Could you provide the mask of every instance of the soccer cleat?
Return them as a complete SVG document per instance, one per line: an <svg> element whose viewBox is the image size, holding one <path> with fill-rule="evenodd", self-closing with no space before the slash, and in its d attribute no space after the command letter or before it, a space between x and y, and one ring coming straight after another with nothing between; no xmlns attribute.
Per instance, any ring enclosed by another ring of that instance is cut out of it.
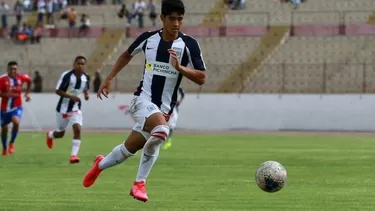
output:
<svg viewBox="0 0 375 211"><path fill-rule="evenodd" d="M134 182L132 189L130 191L130 195L134 198L140 201L146 202L148 199L148 197L146 191L145 182L141 181L143 182Z"/></svg>
<svg viewBox="0 0 375 211"><path fill-rule="evenodd" d="M48 148L52 149L53 147L53 139L49 137L49 132L51 131L47 132L46 137L46 143L48 147Z"/></svg>
<svg viewBox="0 0 375 211"><path fill-rule="evenodd" d="M8 153L6 149L3 149L2 154L2 156L7 156L7 152Z"/></svg>
<svg viewBox="0 0 375 211"><path fill-rule="evenodd" d="M70 163L73 164L81 162L80 161L79 157L75 155L72 155L70 158Z"/></svg>
<svg viewBox="0 0 375 211"><path fill-rule="evenodd" d="M10 142L8 151L10 154L14 153L15 149L15 147L13 143L11 143Z"/></svg>
<svg viewBox="0 0 375 211"><path fill-rule="evenodd" d="M162 150L166 150L169 149L172 145L172 139L168 139L164 144L162 148L164 149Z"/></svg>
<svg viewBox="0 0 375 211"><path fill-rule="evenodd" d="M97 156L96 157L94 163L90 170L85 174L83 181L83 185L84 187L88 187L92 186L95 182L97 178L103 170L99 169L99 164L104 158L104 156L103 155L99 155Z"/></svg>

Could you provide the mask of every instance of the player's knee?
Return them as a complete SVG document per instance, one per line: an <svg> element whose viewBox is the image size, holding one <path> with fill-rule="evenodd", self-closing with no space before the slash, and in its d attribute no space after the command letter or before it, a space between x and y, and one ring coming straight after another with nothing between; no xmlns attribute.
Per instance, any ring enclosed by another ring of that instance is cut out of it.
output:
<svg viewBox="0 0 375 211"><path fill-rule="evenodd" d="M168 138L169 134L169 127L166 125L157 125L151 132L151 137L146 143L144 147L146 151L147 149L148 154L154 154L160 145Z"/></svg>

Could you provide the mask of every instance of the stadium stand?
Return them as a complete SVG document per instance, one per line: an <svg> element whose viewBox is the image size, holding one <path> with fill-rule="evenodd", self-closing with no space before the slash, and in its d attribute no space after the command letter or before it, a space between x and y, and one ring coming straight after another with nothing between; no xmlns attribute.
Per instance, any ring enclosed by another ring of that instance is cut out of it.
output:
<svg viewBox="0 0 375 211"><path fill-rule="evenodd" d="M234 10L225 7L222 0L190 0L185 2L187 9L185 23L186 31L190 27L197 31L202 30L197 27L218 29L218 33L204 35L197 33L206 60L208 79L206 85L200 87L186 80L182 82L186 90L192 92L266 92L270 93L281 92L291 93L302 92L312 93L331 92L366 92L375 91L373 67L374 38L356 29L357 24L375 25L375 2L366 0L318 0L305 2L295 11L289 4L282 4L278 1L246 0L246 9ZM44 77L52 78L51 82L46 80L44 86L46 91L54 89L56 76L71 66L72 54L83 54L89 58L89 70L91 75L99 69L105 76L118 57L134 39L134 35L130 35L124 19L119 19L117 15L120 5L98 5L74 6L79 16L84 13L89 15L92 29L104 29L104 33L91 36L78 38L46 37L42 39L41 45L15 45L7 39L1 39L0 48L7 49L7 53L1 55L3 63L11 59L17 58L25 69L31 72L38 69ZM120 76L116 85L116 90L124 92L132 92L138 85L142 67L144 62L141 56L137 56ZM229 36L229 27L237 33L252 33L252 36ZM145 28L138 31L154 29L150 20L145 16ZM55 27L59 29L68 27L66 21L55 21ZM36 13L25 15L26 20L32 23L36 21ZM306 34L301 33L306 27L317 28ZM349 36L349 31L344 26L351 26L355 33ZM259 29L246 31L243 27L260 27ZM160 0L157 0L157 10L160 11ZM135 25L131 30L137 30ZM10 18L10 25L14 19ZM13 1L7 0L10 5ZM0 70L5 71L3 66Z"/></svg>

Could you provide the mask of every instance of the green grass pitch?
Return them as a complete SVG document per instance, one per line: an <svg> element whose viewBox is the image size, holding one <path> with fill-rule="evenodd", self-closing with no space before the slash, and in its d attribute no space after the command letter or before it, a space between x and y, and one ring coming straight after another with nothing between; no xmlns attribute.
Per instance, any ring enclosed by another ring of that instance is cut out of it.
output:
<svg viewBox="0 0 375 211"><path fill-rule="evenodd" d="M90 168L95 155L109 152L125 138L126 134L95 134L85 133L80 152L81 163L74 165L68 164L71 146L71 134L67 134L66 138L56 141L54 150L47 149L43 134L21 133L17 141L16 153L7 157L0 157L0 210L29 211L70 211L116 210L129 211L143 210L162 211L217 211L280 210L316 211L375 210L375 184L374 180L375 170L375 138L368 136L274 135L180 135L176 134L172 148L162 152L148 180L148 189L149 201L145 203L137 201L128 195L130 188L135 177L139 162L139 154L120 165L105 171L91 188L83 188L82 183L83 174ZM288 172L288 180L286 186L279 192L271 194L263 192L255 185L254 176L257 165L268 160L276 160L283 164Z"/></svg>

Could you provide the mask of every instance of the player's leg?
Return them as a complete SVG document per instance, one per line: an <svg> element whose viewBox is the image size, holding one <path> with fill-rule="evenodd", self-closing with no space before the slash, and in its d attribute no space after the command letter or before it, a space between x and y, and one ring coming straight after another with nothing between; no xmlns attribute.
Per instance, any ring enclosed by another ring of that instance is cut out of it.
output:
<svg viewBox="0 0 375 211"><path fill-rule="evenodd" d="M85 187L89 187L93 185L100 174L103 170L114 166L119 164L123 162L128 158L132 156L140 149L142 149L148 138L149 134L143 131L142 130L145 121L145 117L142 102L137 103L136 99L133 99L130 106L132 117L136 122L135 126L125 142L117 146L105 157L101 155L96 156L96 158L92 167L85 175L83 180L83 184Z"/></svg>
<svg viewBox="0 0 375 211"><path fill-rule="evenodd" d="M8 130L8 125L11 121L11 117L8 113L1 111L1 138L3 150L2 151L2 155L5 156L6 156L8 152L7 150L7 146Z"/></svg>
<svg viewBox="0 0 375 211"><path fill-rule="evenodd" d="M12 112L12 116L11 119L13 127L12 128L11 134L11 138L9 146L9 153L14 153L15 149L15 141L19 131L20 122L22 117L23 110L21 106L20 108L18 108Z"/></svg>
<svg viewBox="0 0 375 211"><path fill-rule="evenodd" d="M147 117L143 130L150 133L150 137L146 142L143 149L136 179L131 190L130 195L138 200L146 202L148 198L145 185L152 168L158 157L159 153L160 147L163 143L168 137L169 133L169 128L164 117L161 112L157 112ZM155 108L157 108L154 104Z"/></svg>
<svg viewBox="0 0 375 211"><path fill-rule="evenodd" d="M72 124L73 133L72 148L70 160L70 163L79 163L80 160L78 156L77 157L80 148L81 140L81 135L82 119L82 115L81 111L79 111L75 113L70 117L70 120Z"/></svg>
<svg viewBox="0 0 375 211"><path fill-rule="evenodd" d="M95 162L91 169L88 171L84 177L83 184L85 187L89 187L94 184L97 178L104 169L110 168L117 165L123 163L127 159L135 154L138 150L142 149L146 141L143 135L139 132L133 130L128 137L126 141L117 146L105 157L101 155L96 156Z"/></svg>
<svg viewBox="0 0 375 211"><path fill-rule="evenodd" d="M57 129L52 131L48 131L46 135L46 143L48 147L48 148L52 149L53 147L54 139L56 139L64 137L65 133L65 130L69 122L69 118L64 116L63 114L57 112L56 115L57 125Z"/></svg>
<svg viewBox="0 0 375 211"><path fill-rule="evenodd" d="M163 149L165 150L169 149L172 145L172 136L175 128L176 128L178 116L178 112L176 110L171 116L170 120L168 121L169 133L168 139L167 139L163 145Z"/></svg>

